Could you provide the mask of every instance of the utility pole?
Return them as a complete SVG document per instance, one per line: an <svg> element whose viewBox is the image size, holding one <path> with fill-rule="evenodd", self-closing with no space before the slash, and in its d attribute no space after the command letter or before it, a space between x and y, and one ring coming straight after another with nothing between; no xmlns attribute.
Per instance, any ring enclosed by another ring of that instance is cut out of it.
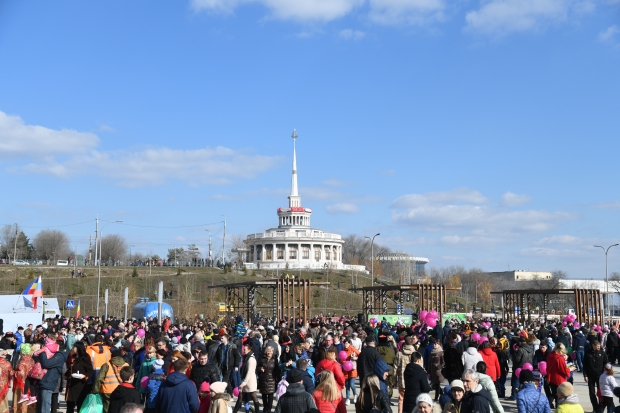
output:
<svg viewBox="0 0 620 413"><path fill-rule="evenodd" d="M15 262L16 258L16 249L17 245L18 229L18 225L16 222L15 227L15 234L14 257L13 262Z"/></svg>
<svg viewBox="0 0 620 413"><path fill-rule="evenodd" d="M224 216L224 230L223 235L222 254L222 265L226 266L225 265L225 246L226 228L226 219L225 215L221 215Z"/></svg>
<svg viewBox="0 0 620 413"><path fill-rule="evenodd" d="M97 215L96 222L95 241L95 249L94 264L97 265L98 253L98 247L97 249L98 243L98 233L99 235L98 228L98 213ZM96 315L99 316L99 314Z"/></svg>

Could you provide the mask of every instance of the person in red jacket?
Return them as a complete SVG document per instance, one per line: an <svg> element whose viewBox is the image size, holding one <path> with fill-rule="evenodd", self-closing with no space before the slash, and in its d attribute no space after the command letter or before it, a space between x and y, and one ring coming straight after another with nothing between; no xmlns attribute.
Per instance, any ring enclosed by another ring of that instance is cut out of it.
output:
<svg viewBox="0 0 620 413"><path fill-rule="evenodd" d="M318 377L323 370L330 370L333 374L336 382L341 391L345 387L345 379L341 365L336 360L336 350L333 348L331 348L325 352L325 358L317 364L315 373L315 377Z"/></svg>
<svg viewBox="0 0 620 413"><path fill-rule="evenodd" d="M566 361L568 357L566 349L562 343L557 343L553 351L547 356L547 378L551 392L551 396L557 407L558 398L557 393L558 386L566 381L570 375L570 370L568 369Z"/></svg>
<svg viewBox="0 0 620 413"><path fill-rule="evenodd" d="M500 375L501 370L500 369L499 361L497 355L493 350L488 340L481 345L479 352L483 360L486 365L486 374L491 377L492 381L496 384L497 379Z"/></svg>
<svg viewBox="0 0 620 413"><path fill-rule="evenodd" d="M346 406L342 394L342 390L336 383L333 373L329 370L323 370L320 376L320 383L316 388L312 396L318 410L322 413L346 413Z"/></svg>

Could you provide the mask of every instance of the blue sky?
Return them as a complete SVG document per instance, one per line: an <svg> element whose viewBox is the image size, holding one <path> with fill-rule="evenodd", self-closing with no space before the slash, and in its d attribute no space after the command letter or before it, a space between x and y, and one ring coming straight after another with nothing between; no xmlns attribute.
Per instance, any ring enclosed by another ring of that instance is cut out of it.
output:
<svg viewBox="0 0 620 413"><path fill-rule="evenodd" d="M498 271L509 269L564 270L572 277L603 277L604 253L591 245L620 242L618 165L620 118L620 2L572 0L196 0L155 4L144 2L0 2L0 200L0 224L19 223L31 238L42 228L55 227L65 230L80 250L86 249L97 212L103 221L124 220L105 230L125 236L135 251L163 254L174 245L197 244L205 251L209 229L220 243L222 214L227 217L227 234L247 235L277 225L276 208L286 205L290 178L293 127L297 129L299 183L303 206L313 208L312 226L343 234L371 235L380 232L377 242L430 260L433 266L460 265ZM609 252L610 271L620 271L620 250Z"/></svg>

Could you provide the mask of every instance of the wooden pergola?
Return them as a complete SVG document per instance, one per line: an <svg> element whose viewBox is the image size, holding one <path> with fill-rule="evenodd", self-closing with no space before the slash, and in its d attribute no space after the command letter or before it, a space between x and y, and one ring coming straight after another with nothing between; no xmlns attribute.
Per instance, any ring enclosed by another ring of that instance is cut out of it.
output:
<svg viewBox="0 0 620 413"><path fill-rule="evenodd" d="M400 304L402 309L404 299L404 293L412 292L418 292L418 299L416 309L418 313L422 310L430 310L434 309L438 312L440 320L446 309L447 302L446 295L447 290L460 290L460 288L451 288L444 285L420 284L412 285L379 285L368 287L361 287L354 290L361 291L364 296L363 305L364 319L367 320L369 315L374 314L388 314L388 292L399 292L398 297L397 304Z"/></svg>
<svg viewBox="0 0 620 413"><path fill-rule="evenodd" d="M540 315L545 321L548 314L549 302L550 296L557 295L573 295L574 299L576 320L583 323L603 325L602 299L602 291L595 289L544 289L540 290L506 290L499 292L492 292L491 294L502 295L503 299L503 307L504 321L511 322L522 322L531 320L531 299L534 294L542 297L542 306L540 309Z"/></svg>
<svg viewBox="0 0 620 413"><path fill-rule="evenodd" d="M329 286L330 282L314 282L309 280L286 278L260 281L244 282L219 285L208 288L222 288L226 290L225 298L226 310L228 317L238 314L244 316L248 322L252 322L259 311L263 310L272 317L279 320L287 320L290 324L297 317L303 318L305 323L309 320L312 300L311 286Z"/></svg>

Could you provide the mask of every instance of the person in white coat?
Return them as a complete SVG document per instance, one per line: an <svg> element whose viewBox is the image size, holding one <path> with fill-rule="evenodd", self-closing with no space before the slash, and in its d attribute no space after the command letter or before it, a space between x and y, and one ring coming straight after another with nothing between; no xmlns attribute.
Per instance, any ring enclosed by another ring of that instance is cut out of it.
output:
<svg viewBox="0 0 620 413"><path fill-rule="evenodd" d="M604 368L605 370L601 375L599 379L599 386L603 399L603 405L600 407L607 406L607 413L613 413L615 407L613 399L614 395L613 391L618 385L614 377L613 366L609 363L607 363Z"/></svg>
<svg viewBox="0 0 620 413"><path fill-rule="evenodd" d="M473 341L462 356L462 360L464 371L471 370L477 371L476 370L477 363L483 361L482 357L477 350Z"/></svg>

